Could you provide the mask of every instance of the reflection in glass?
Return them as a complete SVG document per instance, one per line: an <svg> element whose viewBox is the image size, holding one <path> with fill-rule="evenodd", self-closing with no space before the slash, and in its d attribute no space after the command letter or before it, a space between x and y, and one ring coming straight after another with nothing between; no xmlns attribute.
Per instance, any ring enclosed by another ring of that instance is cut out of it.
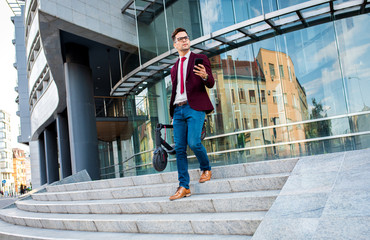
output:
<svg viewBox="0 0 370 240"><path fill-rule="evenodd" d="M338 40L340 58L342 65L343 76L347 87L347 91L349 110L350 113L365 111L370 111L370 96L368 93L368 89L370 89L370 59L369 57L370 45L369 41L370 37L370 33L368 29L368 21L370 20L370 16L368 15L357 16L352 18L348 18L336 21L335 24Z"/></svg>
<svg viewBox="0 0 370 240"><path fill-rule="evenodd" d="M207 115L207 137L204 143L213 166L343 151L365 148L370 146L370 138L367 134L370 130L370 95L366 93L370 90L369 33L367 26L370 16L365 14L315 26L277 36L219 54L209 53L213 75L216 81L213 88L207 90L215 109L211 114ZM192 40L202 36L257 16L303 2L298 0L281 1L267 0L256 1L248 0L225 0L175 1L163 0L166 6L164 10L155 11L152 20L138 23L141 63L173 48L170 36L175 27L185 26ZM168 110L172 87L169 72L164 72L162 80L150 84L138 95L129 97L125 102L125 110L132 127L129 137L121 138L121 147L122 163L119 169L126 176L154 173L151 163L154 140L154 128L157 123L171 123ZM102 173L112 178L117 168L113 167L117 161L118 143L101 144ZM189 160L189 168L198 168L199 162L192 156ZM176 171L176 162L173 158L169 163L166 171ZM166 142L173 143L172 131L167 131ZM138 6L146 1L135 0ZM113 106L120 105L118 100ZM189 149L188 155L194 155ZM130 154L124 155L127 149Z"/></svg>

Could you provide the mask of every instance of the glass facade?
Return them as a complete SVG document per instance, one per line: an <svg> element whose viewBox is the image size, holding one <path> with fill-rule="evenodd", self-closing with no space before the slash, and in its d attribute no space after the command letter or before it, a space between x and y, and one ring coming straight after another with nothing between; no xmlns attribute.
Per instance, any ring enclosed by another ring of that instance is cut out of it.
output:
<svg viewBox="0 0 370 240"><path fill-rule="evenodd" d="M280 35L231 50L215 56L210 55L213 74L216 81L215 86L208 92L215 109L212 113L207 115L207 137L203 142L208 152L213 166L264 160L346 151L370 147L370 95L365 94L370 90L370 60L367 56L370 52L370 33L367 29L370 18L369 13L357 16L340 19ZM280 1L264 0L260 1L244 0L193 0L173 1L163 0L164 8L156 8L150 19L137 16L137 24L140 62L142 64L174 48L170 35L176 27L185 27L192 40L257 16L304 2L299 0ZM153 150L155 146L154 130L157 123L171 123L168 111L172 87L169 72L165 70L161 80L150 83L137 96L131 96L130 103L135 114L131 114L131 134L127 139L101 144L102 174L102 178L146 174L155 172L151 165ZM200 165L189 149L189 168L196 168ZM166 171L176 170L175 157L170 155L170 161ZM172 130L162 131L168 143L172 143ZM141 7L144 1L136 0L135 5Z"/></svg>

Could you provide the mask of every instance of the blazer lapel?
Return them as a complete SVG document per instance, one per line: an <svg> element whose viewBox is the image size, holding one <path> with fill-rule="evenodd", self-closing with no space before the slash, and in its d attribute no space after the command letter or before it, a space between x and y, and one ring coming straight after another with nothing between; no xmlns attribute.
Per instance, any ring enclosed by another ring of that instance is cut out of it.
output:
<svg viewBox="0 0 370 240"><path fill-rule="evenodd" d="M173 75L174 78L172 79L173 81L173 85L176 86L177 84L177 76L178 70L179 58L175 63L173 67L174 72Z"/></svg>
<svg viewBox="0 0 370 240"><path fill-rule="evenodd" d="M194 55L191 51L187 67L186 80L187 81L190 75L192 68L193 70L194 64Z"/></svg>

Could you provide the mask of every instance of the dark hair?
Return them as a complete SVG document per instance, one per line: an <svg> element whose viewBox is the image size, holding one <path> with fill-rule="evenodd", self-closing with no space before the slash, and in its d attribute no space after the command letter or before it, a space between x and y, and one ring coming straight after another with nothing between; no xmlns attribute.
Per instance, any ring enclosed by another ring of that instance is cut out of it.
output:
<svg viewBox="0 0 370 240"><path fill-rule="evenodd" d="M186 29L179 27L180 28L176 28L172 34L171 36L173 41L175 42L176 37L175 36L180 32L186 32L188 34L186 30Z"/></svg>

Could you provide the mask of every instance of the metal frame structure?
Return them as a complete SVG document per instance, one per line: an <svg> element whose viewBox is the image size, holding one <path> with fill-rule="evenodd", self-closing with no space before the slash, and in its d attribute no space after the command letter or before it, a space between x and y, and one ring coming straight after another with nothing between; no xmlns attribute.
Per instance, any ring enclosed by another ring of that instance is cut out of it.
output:
<svg viewBox="0 0 370 240"><path fill-rule="evenodd" d="M194 40L190 43L194 53L203 53L210 57L226 52L230 50L279 35L328 22L348 17L362 14L370 12L370 5L368 0L350 0L342 3L338 3L334 0L312 0L253 18L230 26L198 38ZM136 94L142 90L148 82L154 82L163 75L163 71L168 70L177 60L177 53L176 49L172 49L143 64L123 77L111 90L111 96L122 96L130 94ZM135 1L131 0L128 4L132 4ZM155 2L155 0L149 2Z"/></svg>
<svg viewBox="0 0 370 240"><path fill-rule="evenodd" d="M24 0L6 0L7 3L15 16L20 16L21 14L21 6L26 4Z"/></svg>
<svg viewBox="0 0 370 240"><path fill-rule="evenodd" d="M164 4L163 0L143 0L141 1L148 3L144 6L138 6L135 4L135 0L129 0L121 10L121 13L129 16L141 22L148 24L150 24L153 20L157 14L164 11L166 4L166 7L170 6L173 3L177 1L178 0L166 0L166 3Z"/></svg>

